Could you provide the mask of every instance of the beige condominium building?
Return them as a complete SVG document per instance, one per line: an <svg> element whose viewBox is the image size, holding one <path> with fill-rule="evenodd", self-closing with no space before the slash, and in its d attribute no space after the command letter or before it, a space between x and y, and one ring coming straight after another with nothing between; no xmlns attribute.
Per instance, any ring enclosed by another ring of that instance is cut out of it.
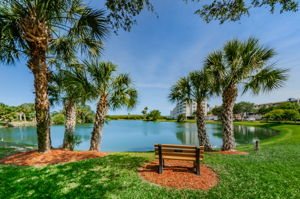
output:
<svg viewBox="0 0 300 199"><path fill-rule="evenodd" d="M258 109L262 107L271 107L279 105L285 103L290 102L294 102L300 104L300 98L290 98L285 101L275 102L261 104L257 104L255 105L255 109Z"/></svg>
<svg viewBox="0 0 300 199"><path fill-rule="evenodd" d="M176 107L172 110L171 109L170 116L172 118L176 118L181 114L182 114L186 117L191 117L196 110L197 106L197 103L194 101L190 102L187 102L177 103ZM205 110L205 115L207 115L207 102L206 100L201 104L204 106Z"/></svg>

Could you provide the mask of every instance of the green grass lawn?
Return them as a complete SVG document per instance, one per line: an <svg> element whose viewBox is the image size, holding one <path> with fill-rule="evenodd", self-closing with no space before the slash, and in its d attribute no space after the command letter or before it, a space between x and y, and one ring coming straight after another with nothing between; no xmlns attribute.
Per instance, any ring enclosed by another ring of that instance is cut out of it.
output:
<svg viewBox="0 0 300 199"><path fill-rule="evenodd" d="M0 166L0 198L95 198L177 198L229 198L233 199L238 198L285 198L289 199L294 198L300 198L300 126L296 125L249 123L242 123L248 125L258 125L276 129L283 132L279 135L261 143L261 150L254 153L252 145L240 146L239 150L250 151L251 155L242 155L238 156L217 154L207 154L205 157L205 163L219 174L220 183L209 191L178 190L161 187L146 182L139 178L136 169L146 162L153 159L153 153L113 153L109 156L101 158L59 165L38 167L32 167ZM6 149L0 149L0 156L4 153Z"/></svg>

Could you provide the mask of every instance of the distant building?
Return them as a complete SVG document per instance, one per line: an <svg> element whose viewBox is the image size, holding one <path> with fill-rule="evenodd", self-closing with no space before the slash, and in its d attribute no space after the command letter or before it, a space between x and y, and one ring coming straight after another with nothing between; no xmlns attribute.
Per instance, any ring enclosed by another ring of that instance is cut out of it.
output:
<svg viewBox="0 0 300 199"><path fill-rule="evenodd" d="M289 98L287 101L275 102L270 103L258 104L255 105L255 109L258 109L262 107L268 107L266 108L276 106L284 103L291 102L295 102L299 104L300 104L300 98L296 99L297 98Z"/></svg>
<svg viewBox="0 0 300 199"><path fill-rule="evenodd" d="M170 117L172 118L176 118L181 114L182 114L186 117L192 117L194 112L196 112L197 104L195 101L190 102L192 103L185 102L181 103L177 103L176 107L170 112ZM205 100L202 105L204 106L205 111L205 115L207 115L207 101Z"/></svg>

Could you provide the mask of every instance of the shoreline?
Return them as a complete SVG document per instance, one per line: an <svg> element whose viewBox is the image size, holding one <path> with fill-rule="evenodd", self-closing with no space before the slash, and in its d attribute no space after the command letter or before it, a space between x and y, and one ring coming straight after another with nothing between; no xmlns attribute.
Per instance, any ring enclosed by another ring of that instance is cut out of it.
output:
<svg viewBox="0 0 300 199"><path fill-rule="evenodd" d="M1 128L6 128L13 127L11 128L21 127L36 126L36 122L6 122L8 123L3 123L0 127Z"/></svg>

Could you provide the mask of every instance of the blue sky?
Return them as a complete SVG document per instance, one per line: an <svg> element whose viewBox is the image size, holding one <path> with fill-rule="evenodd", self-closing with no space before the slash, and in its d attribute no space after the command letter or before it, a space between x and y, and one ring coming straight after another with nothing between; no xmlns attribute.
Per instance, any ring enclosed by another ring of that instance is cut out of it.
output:
<svg viewBox="0 0 300 199"><path fill-rule="evenodd" d="M300 97L300 66L300 13L270 14L267 9L253 9L250 17L244 17L238 22L228 22L221 25L217 22L206 24L199 16L192 14L197 7L195 3L186 4L179 0L153 0L155 9L159 16L146 11L137 17L137 25L133 26L131 32L120 31L118 35L111 34L105 42L105 48L101 60L110 61L118 65L120 72L130 73L139 92L139 102L135 110L118 110L109 114L139 114L146 105L151 109L158 109L166 116L174 105L169 102L167 98L170 86L179 78L186 75L191 71L200 69L207 54L222 47L226 41L235 38L246 39L250 36L256 37L265 45L276 49L277 55L272 61L279 67L290 69L288 81L284 87L271 93L255 96L248 94L238 97L238 101L248 101L256 103L261 103L286 100L291 97ZM18 105L25 102L34 102L33 76L26 66L25 59L13 66L0 65L0 102L12 105ZM209 100L209 104L212 106L221 104L221 100L218 96ZM94 0L89 3L95 7L101 8L100 1ZM95 102L90 102L91 107L95 108ZM53 107L54 111L61 107Z"/></svg>

